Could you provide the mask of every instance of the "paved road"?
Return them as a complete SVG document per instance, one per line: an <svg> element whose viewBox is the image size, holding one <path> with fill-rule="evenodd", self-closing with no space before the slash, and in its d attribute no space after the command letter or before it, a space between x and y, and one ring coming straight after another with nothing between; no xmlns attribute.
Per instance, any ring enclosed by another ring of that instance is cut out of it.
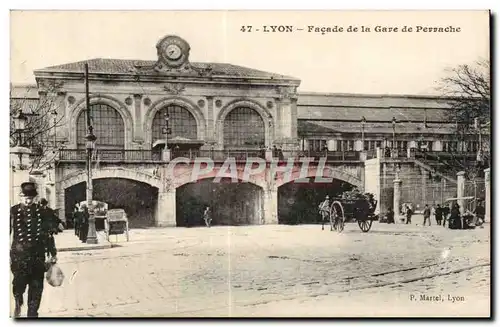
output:
<svg viewBox="0 0 500 327"><path fill-rule="evenodd" d="M460 315L489 316L490 272L490 226L476 230L454 231L437 226L388 225L375 223L370 233L362 233L356 224L348 224L342 234L325 230L313 225L291 226L265 226L157 229L132 232L132 242L113 249L60 253L59 262L67 277L64 286L59 288L46 286L40 314L47 317L88 316L118 316L122 317L161 316L267 316L447 316ZM421 301L420 295L443 297L433 301ZM455 302L450 301L448 296L455 297Z"/></svg>

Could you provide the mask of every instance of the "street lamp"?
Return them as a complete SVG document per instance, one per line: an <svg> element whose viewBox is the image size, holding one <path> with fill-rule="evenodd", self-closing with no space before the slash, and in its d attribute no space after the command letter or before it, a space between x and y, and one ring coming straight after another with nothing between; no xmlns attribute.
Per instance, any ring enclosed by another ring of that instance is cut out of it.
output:
<svg viewBox="0 0 500 327"><path fill-rule="evenodd" d="M165 126L166 126L162 131L165 136L165 149L168 149L168 136L171 132L169 128L169 115L167 111L164 114Z"/></svg>
<svg viewBox="0 0 500 327"><path fill-rule="evenodd" d="M362 132L362 151L364 151L365 150L364 129L366 121L366 119L363 115L361 120Z"/></svg>
<svg viewBox="0 0 500 327"><path fill-rule="evenodd" d="M93 192L92 169L92 159L93 151L95 148L95 142L97 138L93 133L92 126L89 126L89 132L85 137L86 141L87 159L87 196L86 194L87 201L87 205L89 213L89 228L87 240L86 242L89 244L96 244L98 243L96 230L95 225L95 220L93 204Z"/></svg>
<svg viewBox="0 0 500 327"><path fill-rule="evenodd" d="M13 116L15 132L17 135L17 144L15 144L19 147L23 145L23 139L22 137L24 132L26 128L28 117L21 111L23 110L18 110L18 112Z"/></svg>

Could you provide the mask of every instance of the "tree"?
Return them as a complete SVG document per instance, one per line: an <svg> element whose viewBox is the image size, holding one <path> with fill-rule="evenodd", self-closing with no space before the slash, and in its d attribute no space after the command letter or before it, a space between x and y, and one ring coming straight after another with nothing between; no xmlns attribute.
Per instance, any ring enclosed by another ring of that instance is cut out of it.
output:
<svg viewBox="0 0 500 327"><path fill-rule="evenodd" d="M21 94L16 94L11 84L10 97L10 146L20 145L29 148L32 152L30 159L31 164L25 168L31 172L44 170L52 163L54 162L57 154L58 144L55 135L57 127L62 126L63 115L57 115L57 90L54 86L46 89L46 96L40 97L31 95L36 88L30 87L22 88ZM15 130L14 117L21 111L27 118L25 129L22 134L22 138L19 138L19 133Z"/></svg>
<svg viewBox="0 0 500 327"><path fill-rule="evenodd" d="M457 136L457 141L461 143L468 141L477 141L481 140L479 146L479 155L473 160L463 154L460 148L455 148L449 149L451 156L441 162L445 163L445 169L457 172L461 170L465 172L467 178L474 179L480 176L485 167L489 167L490 157L491 95L490 80L490 60L480 59L472 64L464 64L451 68L445 70L445 76L440 80L437 88L443 96L451 109L447 115L447 121L455 123L455 132Z"/></svg>

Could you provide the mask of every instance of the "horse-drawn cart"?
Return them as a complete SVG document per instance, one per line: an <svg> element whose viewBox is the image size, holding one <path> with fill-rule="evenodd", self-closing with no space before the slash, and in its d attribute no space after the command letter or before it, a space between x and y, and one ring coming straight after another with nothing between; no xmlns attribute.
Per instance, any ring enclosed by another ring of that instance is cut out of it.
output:
<svg viewBox="0 0 500 327"><path fill-rule="evenodd" d="M373 197L367 194L355 197L349 197L333 198L330 208L330 215L329 213L331 230L335 229L339 232L342 232L346 221L351 220L355 220L363 232L367 232L371 229L373 221L378 219L378 216L374 214L376 206L376 202Z"/></svg>

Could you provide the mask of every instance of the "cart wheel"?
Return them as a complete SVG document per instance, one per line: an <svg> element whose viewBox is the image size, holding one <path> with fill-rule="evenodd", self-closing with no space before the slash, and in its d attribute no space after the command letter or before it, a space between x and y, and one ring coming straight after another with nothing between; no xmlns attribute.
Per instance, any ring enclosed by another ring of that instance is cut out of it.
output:
<svg viewBox="0 0 500 327"><path fill-rule="evenodd" d="M372 224L372 220L358 220L358 224L360 228L363 232L368 232L371 228Z"/></svg>
<svg viewBox="0 0 500 327"><path fill-rule="evenodd" d="M331 230L335 229L335 230L339 232L339 233L343 231L345 222L344 210L340 202L336 201L334 201L331 206L330 211L330 216Z"/></svg>

